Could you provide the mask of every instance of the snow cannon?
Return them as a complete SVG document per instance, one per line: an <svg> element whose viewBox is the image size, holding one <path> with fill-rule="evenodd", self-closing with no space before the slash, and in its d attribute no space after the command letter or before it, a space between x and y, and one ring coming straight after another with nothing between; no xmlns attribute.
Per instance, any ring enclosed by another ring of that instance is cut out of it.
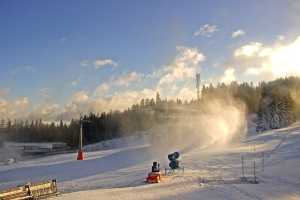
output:
<svg viewBox="0 0 300 200"><path fill-rule="evenodd" d="M170 168L165 168L165 175L175 174L174 173L176 172L174 171L182 170L183 173L184 171L184 167L182 167L179 165L179 161L178 160L180 156L179 152L175 152L168 155L169 162L170 160L169 167Z"/></svg>
<svg viewBox="0 0 300 200"><path fill-rule="evenodd" d="M158 162L153 162L152 167L152 169L150 173L149 173L147 178L146 179L147 183L159 183L161 180L160 165Z"/></svg>
<svg viewBox="0 0 300 200"><path fill-rule="evenodd" d="M179 161L176 159L178 159L180 155L179 152L175 152L173 153L168 155L168 158L170 162L169 165L170 168L174 170L179 168Z"/></svg>

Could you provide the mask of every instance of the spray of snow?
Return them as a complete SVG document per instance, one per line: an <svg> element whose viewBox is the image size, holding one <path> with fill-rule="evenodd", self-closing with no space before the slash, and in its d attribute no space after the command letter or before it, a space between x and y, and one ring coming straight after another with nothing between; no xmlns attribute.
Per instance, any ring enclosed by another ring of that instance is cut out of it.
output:
<svg viewBox="0 0 300 200"><path fill-rule="evenodd" d="M232 99L224 101L225 100L216 99L208 102L202 103L201 109L183 110L179 111L183 114L179 117L175 117L171 119L165 124L155 127L152 131L154 136L152 142L156 151L159 150L167 151L179 150L185 152L195 148L207 148L211 147L216 148L224 148L233 142L238 141L244 136L247 130L246 112L246 108L244 104Z"/></svg>
<svg viewBox="0 0 300 200"><path fill-rule="evenodd" d="M295 89L293 90L288 91L290 92L291 97L293 100L296 106L296 112L299 113L300 111L300 100L299 102L300 96L300 90Z"/></svg>

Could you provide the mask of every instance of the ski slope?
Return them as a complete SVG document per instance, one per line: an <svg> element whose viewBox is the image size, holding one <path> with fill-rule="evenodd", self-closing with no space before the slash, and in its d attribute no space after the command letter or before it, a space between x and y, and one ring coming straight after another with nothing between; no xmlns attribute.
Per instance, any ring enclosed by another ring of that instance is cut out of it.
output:
<svg viewBox="0 0 300 200"><path fill-rule="evenodd" d="M115 148L110 149L86 152L86 161L75 161L76 153L57 155L20 162L6 166L0 166L0 190L28 182L40 181L57 178L61 195L56 198L60 200L85 199L89 200L104 199L120 199L125 200L146 199L161 199L165 200L172 199L228 199L232 200L263 199L282 199L291 200L300 199L300 121L287 128L265 132L259 135L255 135L245 139L242 143L220 148L213 146L205 148L195 148L183 153L181 159L186 169L184 174L178 174L174 176L164 178L160 184L146 184L144 180L151 167L153 160L159 161L163 167L168 165L167 153L154 153L146 137L133 137L129 139L120 139L109 144ZM256 160L256 172L260 184L249 184L238 181L241 174L241 155L245 156L245 175L252 175L252 162ZM89 151L109 146L101 144L87 147ZM264 152L264 169L262 165L262 152Z"/></svg>

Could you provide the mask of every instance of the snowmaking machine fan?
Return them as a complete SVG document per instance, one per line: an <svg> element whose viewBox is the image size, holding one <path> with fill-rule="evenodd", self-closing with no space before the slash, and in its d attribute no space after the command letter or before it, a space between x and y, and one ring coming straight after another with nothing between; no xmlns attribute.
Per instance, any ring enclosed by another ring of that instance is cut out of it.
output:
<svg viewBox="0 0 300 200"><path fill-rule="evenodd" d="M184 170L184 167L179 165L180 162L178 160L180 156L179 152L175 152L168 155L169 162L170 160L169 167L170 168L165 168L165 175L168 175L176 173L176 171L181 171L183 174Z"/></svg>

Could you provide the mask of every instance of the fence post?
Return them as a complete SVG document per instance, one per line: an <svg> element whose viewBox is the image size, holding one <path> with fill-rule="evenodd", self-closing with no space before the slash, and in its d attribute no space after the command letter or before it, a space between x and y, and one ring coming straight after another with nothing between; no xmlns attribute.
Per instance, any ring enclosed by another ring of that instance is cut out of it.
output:
<svg viewBox="0 0 300 200"><path fill-rule="evenodd" d="M265 158L264 153L264 152L262 152L262 170L264 173L264 169L265 159L264 156Z"/></svg>
<svg viewBox="0 0 300 200"><path fill-rule="evenodd" d="M253 166L254 179L254 183L257 183L256 172L256 164L254 159Z"/></svg>
<svg viewBox="0 0 300 200"><path fill-rule="evenodd" d="M245 177L244 170L244 156L241 156L242 166L242 177L244 178Z"/></svg>

